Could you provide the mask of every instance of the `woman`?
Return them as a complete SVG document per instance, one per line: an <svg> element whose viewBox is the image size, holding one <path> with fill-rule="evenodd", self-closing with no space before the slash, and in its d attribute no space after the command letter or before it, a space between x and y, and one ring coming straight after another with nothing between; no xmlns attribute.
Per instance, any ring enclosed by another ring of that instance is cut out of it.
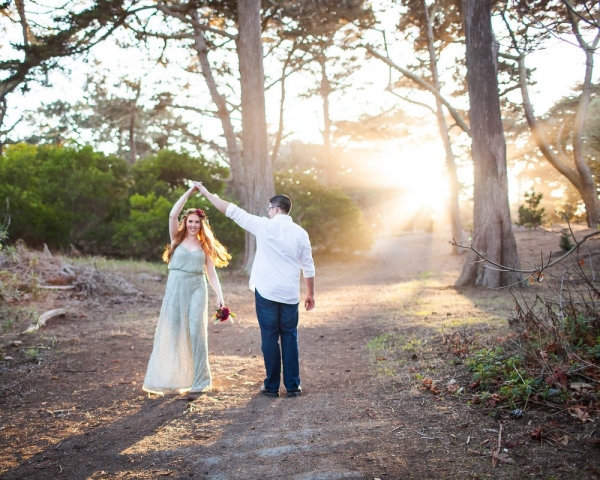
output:
<svg viewBox="0 0 600 480"><path fill-rule="evenodd" d="M193 186L174 205L169 216L169 229L171 241L161 258L168 263L169 272L166 289L156 330L154 344L142 390L152 393L162 395L166 393L200 393L210 389L212 381L208 357L207 334L207 320L208 322L206 276L217 297L217 303L219 307L225 304L215 267L225 267L231 257L224 246L215 239L206 219L204 211L195 208L187 209L181 222L177 220L187 200L197 188Z"/></svg>

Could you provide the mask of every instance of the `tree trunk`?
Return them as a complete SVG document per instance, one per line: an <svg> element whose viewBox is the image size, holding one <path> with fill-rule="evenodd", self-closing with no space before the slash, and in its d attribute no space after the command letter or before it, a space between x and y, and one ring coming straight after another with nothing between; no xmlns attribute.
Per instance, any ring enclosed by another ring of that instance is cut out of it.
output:
<svg viewBox="0 0 600 480"><path fill-rule="evenodd" d="M580 98L573 131L573 160L575 164L575 169L561 148L557 154L552 150L535 116L532 104L529 95L527 81L527 70L525 64L525 56L522 52L517 58L510 58L518 61L519 82L525 116L533 138L536 144L548 162L557 170L576 188L585 204L588 226L596 227L600 218L600 213L595 182L582 153L582 137L584 122L590 99L586 94L584 81L584 91ZM586 81L592 82L588 75L593 67L593 59L586 66Z"/></svg>
<svg viewBox="0 0 600 480"><path fill-rule="evenodd" d="M136 123L137 105L141 92L141 83L136 86L136 94L134 99L131 103L130 119L129 126L129 140L130 146L129 159L131 165L135 165L137 158L136 142L135 133Z"/></svg>
<svg viewBox="0 0 600 480"><path fill-rule="evenodd" d="M594 58L600 37L600 31L598 31L594 40L590 46L581 35L578 28L579 18L575 16L571 7L569 6L568 11L574 33L581 47L584 51L586 56L586 67L584 80L574 122L573 131L573 154L575 165L580 176L582 185L581 194L586 207L587 222L589 227L597 228L600 221L600 211L598 199L598 195L596 183L592 175L588 164L584 156L583 147L583 133L588 110L591 98L594 62Z"/></svg>
<svg viewBox="0 0 600 480"><path fill-rule="evenodd" d="M296 51L296 43L290 49L282 68L282 72L280 80L280 94L281 94L279 110L279 119L278 128L271 156L271 166L274 168L284 135L284 108L286 97L286 80L288 75L287 69L291 62L295 51Z"/></svg>
<svg viewBox="0 0 600 480"><path fill-rule="evenodd" d="M269 200L274 194L273 172L268 149L265 105L263 57L261 33L260 10L261 4L260 0L238 0L238 16L239 32L237 40L237 51L239 62L241 90L243 155L245 170L245 182L247 186L246 202L246 208L249 213L260 215L265 215ZM245 263L244 270L250 272L256 250L255 238L246 234Z"/></svg>
<svg viewBox="0 0 600 480"><path fill-rule="evenodd" d="M446 120L443 109L443 105L439 97L436 96L436 115L438 124L438 128L444 145L446 160L446 166L448 174L450 186L450 193L449 206L451 221L453 239L458 243L462 243L462 229L459 206L459 185L456 168L455 157L452 149L452 145ZM430 61L430 69L432 76L432 84L439 93L440 90L439 76L437 65L437 59L434 44L434 37L430 19L429 11L425 0L422 3L424 11ZM458 247L452 246L452 254L457 255L462 251Z"/></svg>
<svg viewBox="0 0 600 480"><path fill-rule="evenodd" d="M6 134L2 129L2 126L4 122L5 116L7 109L7 104L6 99L1 99L0 102L0 156L3 154L4 138Z"/></svg>
<svg viewBox="0 0 600 480"><path fill-rule="evenodd" d="M330 82L327 75L326 58L322 57L319 57L318 62L321 68L321 83L319 91L323 101L323 114L324 128L322 132L323 142L323 149L325 165L324 166L324 176L323 183L327 186L331 186L335 185L336 172L333 163L331 144L331 121L329 97L332 91Z"/></svg>
<svg viewBox="0 0 600 480"><path fill-rule="evenodd" d="M506 266L519 268L520 263L517 256L516 240L513 233L508 201L508 189L506 159L506 146L501 119L497 80L492 52L491 7L490 0L463 0L464 25L466 38L466 52L467 78L470 103L470 113L474 170L474 224L475 230L474 247L489 259ZM521 280L521 275L514 272L502 272L486 268L481 264L472 265L479 259L474 252L470 251L461 275L456 283L457 286L480 285L494 288L510 285Z"/></svg>
<svg viewBox="0 0 600 480"><path fill-rule="evenodd" d="M247 196L246 192L245 171L241 152L228 108L224 97L219 93L208 58L208 48L202 31L198 27L194 26L194 47L198 54L199 61L202 74L206 82L211 98L217 109L217 114L222 126L227 146L227 155L229 159L231 178L230 186L236 199L241 202L242 207L246 208L246 200ZM200 20L195 10L192 14L192 18L197 22Z"/></svg>

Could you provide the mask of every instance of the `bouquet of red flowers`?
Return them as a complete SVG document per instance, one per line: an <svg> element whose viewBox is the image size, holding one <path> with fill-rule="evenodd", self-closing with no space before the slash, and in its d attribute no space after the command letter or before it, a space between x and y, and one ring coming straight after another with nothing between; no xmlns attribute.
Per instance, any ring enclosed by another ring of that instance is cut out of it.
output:
<svg viewBox="0 0 600 480"><path fill-rule="evenodd" d="M236 316L228 307L222 306L217 309L212 318L214 320L214 324L222 323L228 321L233 323L233 319Z"/></svg>

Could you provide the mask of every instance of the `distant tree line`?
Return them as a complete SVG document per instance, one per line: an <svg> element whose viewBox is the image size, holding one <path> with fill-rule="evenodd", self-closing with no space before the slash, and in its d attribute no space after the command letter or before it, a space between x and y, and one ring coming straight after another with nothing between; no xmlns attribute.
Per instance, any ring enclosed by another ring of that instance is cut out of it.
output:
<svg viewBox="0 0 600 480"><path fill-rule="evenodd" d="M8 226L8 243L21 240L31 246L40 247L46 244L50 249L67 251L73 247L86 254L153 260L158 260L168 240L167 218L172 206L186 188L188 179L201 179L210 190L223 196L226 184L223 180L229 173L227 168L188 153L164 150L139 160L133 165L116 156L102 154L89 147L76 148L50 145L36 146L22 143L8 146L0 157L0 200L8 202L8 212L11 220ZM276 175L274 180L278 192L289 194L295 202L292 214L296 221L307 229L312 238L315 250L351 252L370 249L372 236L363 219L361 211L352 199L338 190L326 188L309 174L287 173ZM238 257L244 251L244 231L213 208L200 196L187 203L207 211L210 223L221 241Z"/></svg>

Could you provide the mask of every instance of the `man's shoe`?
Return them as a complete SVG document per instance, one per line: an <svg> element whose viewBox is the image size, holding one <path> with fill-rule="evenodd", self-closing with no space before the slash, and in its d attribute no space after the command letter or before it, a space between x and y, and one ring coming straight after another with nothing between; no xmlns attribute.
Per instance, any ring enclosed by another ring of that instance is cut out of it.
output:
<svg viewBox="0 0 600 480"><path fill-rule="evenodd" d="M270 397L279 397L279 392L277 391L272 391L266 390L265 385L261 386L260 391L261 394Z"/></svg>
<svg viewBox="0 0 600 480"><path fill-rule="evenodd" d="M287 391L286 394L287 397L297 397L302 395L302 390L300 389L298 390Z"/></svg>

